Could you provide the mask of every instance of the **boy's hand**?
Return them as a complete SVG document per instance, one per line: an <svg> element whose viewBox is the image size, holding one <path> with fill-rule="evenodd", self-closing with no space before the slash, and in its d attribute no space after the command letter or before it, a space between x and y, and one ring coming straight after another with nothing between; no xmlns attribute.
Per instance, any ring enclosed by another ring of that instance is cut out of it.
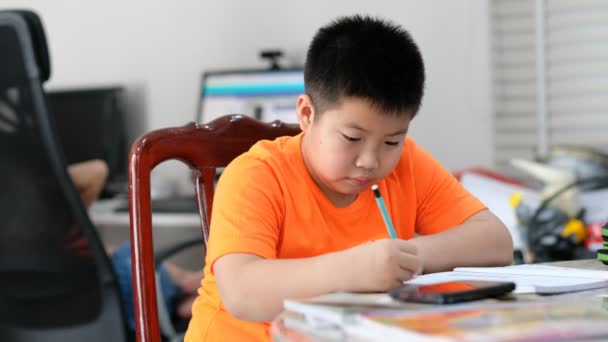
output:
<svg viewBox="0 0 608 342"><path fill-rule="evenodd" d="M386 291L392 288L402 285L403 281L408 280L423 272L423 264L416 247L412 242L405 240L387 238L360 245L344 251L344 256L350 259L350 267L346 271L347 273L345 287L346 291Z"/></svg>

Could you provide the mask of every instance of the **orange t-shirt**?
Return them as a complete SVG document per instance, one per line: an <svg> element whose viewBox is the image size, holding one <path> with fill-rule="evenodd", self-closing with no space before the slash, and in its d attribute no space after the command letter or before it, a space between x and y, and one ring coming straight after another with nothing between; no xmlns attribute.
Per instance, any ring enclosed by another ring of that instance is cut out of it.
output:
<svg viewBox="0 0 608 342"><path fill-rule="evenodd" d="M311 178L303 161L300 146L301 134L295 137L282 137L275 140L258 142L246 153L235 159L225 170L219 181L214 200L204 279L193 307L193 316L186 335L186 341L232 341L269 340L268 323L252 323L234 318L226 310L219 295L212 267L217 258L230 253L251 253L267 259L282 258L305 258L349 248L368 241L389 237L371 190L362 192L349 207L338 208L325 196ZM399 238L410 239L417 233L423 235L437 233L457 225L485 207L481 202L466 191L455 178L428 153L407 137L401 158L393 172L384 180L378 183Z"/></svg>

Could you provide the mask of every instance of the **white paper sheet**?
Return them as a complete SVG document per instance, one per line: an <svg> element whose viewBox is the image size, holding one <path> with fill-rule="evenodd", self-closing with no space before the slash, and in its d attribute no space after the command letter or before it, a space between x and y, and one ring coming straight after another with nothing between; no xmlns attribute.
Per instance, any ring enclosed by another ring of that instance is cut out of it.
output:
<svg viewBox="0 0 608 342"><path fill-rule="evenodd" d="M588 270L531 264L502 267L484 267L457 268L453 271L430 274L419 276L415 279L407 282L409 284L417 284L421 285L447 281L468 280L507 281L516 283L515 294L527 293L550 294L586 290L604 287L608 287L608 271L594 270Z"/></svg>

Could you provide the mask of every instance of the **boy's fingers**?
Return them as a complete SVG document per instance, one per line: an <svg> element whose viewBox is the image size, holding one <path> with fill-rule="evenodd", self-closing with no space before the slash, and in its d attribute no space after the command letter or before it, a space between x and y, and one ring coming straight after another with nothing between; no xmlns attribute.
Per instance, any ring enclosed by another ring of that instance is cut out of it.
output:
<svg viewBox="0 0 608 342"><path fill-rule="evenodd" d="M418 257L416 255L408 253L400 253L400 254L397 259L400 268L407 271L411 274L416 274L420 269L420 261Z"/></svg>
<svg viewBox="0 0 608 342"><path fill-rule="evenodd" d="M405 281L413 278L414 274L411 270L400 267L400 269L397 273L397 280L400 286L404 281Z"/></svg>
<svg viewBox="0 0 608 342"><path fill-rule="evenodd" d="M398 240L398 246L400 251L411 254L418 254L418 251L416 245L406 240Z"/></svg>

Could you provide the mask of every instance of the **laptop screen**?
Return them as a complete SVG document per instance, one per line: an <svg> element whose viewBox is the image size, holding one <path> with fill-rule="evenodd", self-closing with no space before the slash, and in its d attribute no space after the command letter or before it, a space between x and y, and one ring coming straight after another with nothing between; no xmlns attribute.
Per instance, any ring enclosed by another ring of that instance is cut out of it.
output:
<svg viewBox="0 0 608 342"><path fill-rule="evenodd" d="M292 69L270 70L231 70L210 72L204 73L201 87L197 118L197 122L208 122L226 114L241 114L253 117L259 120L267 122L275 120L280 120L287 123L293 123L297 122L295 111L297 97L304 92L304 83L303 68Z"/></svg>

